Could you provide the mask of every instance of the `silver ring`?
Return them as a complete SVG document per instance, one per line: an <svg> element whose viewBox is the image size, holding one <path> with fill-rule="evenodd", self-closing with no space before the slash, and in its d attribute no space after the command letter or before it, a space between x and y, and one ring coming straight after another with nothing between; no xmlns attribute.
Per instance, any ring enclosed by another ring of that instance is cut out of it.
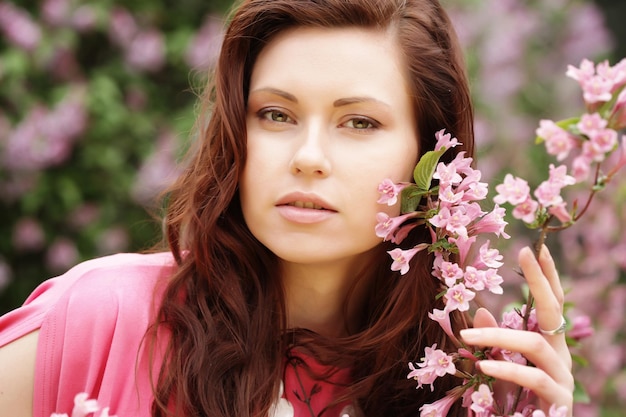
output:
<svg viewBox="0 0 626 417"><path fill-rule="evenodd" d="M540 328L539 329L540 333L544 335L551 336L564 333L565 332L567 323L565 318L561 315L561 321L560 325L556 328L552 330L544 330Z"/></svg>

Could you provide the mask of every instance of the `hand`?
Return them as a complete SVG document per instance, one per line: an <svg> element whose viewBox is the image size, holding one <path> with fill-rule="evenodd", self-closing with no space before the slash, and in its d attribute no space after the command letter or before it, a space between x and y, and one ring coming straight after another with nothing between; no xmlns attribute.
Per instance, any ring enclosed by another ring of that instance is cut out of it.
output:
<svg viewBox="0 0 626 417"><path fill-rule="evenodd" d="M570 353L563 333L552 335L544 335L538 332L499 328L495 319L486 309L478 309L474 322L475 329L462 330L461 335L465 342L473 345L492 346L523 354L535 367L527 366L505 361L487 360L479 362L481 371L502 381L508 381L531 390L539 397L541 409L547 414L551 405L567 406L571 417L572 412L574 381L571 371L572 362ZM519 254L519 264L535 300L537 319L541 329L555 329L561 324L563 309L564 293L552 258L544 245L538 262L530 248L523 248Z"/></svg>

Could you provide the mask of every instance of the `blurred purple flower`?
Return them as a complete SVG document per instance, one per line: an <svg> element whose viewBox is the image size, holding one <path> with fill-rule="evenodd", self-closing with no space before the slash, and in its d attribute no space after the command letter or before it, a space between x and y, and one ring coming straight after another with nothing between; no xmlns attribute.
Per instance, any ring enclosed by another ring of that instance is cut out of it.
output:
<svg viewBox="0 0 626 417"><path fill-rule="evenodd" d="M37 24L26 11L8 2L0 2L0 29L6 36L8 40L17 46L28 51L33 51L39 44L42 36L40 27Z"/></svg>
<svg viewBox="0 0 626 417"><path fill-rule="evenodd" d="M150 29L136 35L125 49L125 58L126 62L132 69L140 71L154 72L160 70L165 63L165 43L163 35L155 29Z"/></svg>
<svg viewBox="0 0 626 417"><path fill-rule="evenodd" d="M86 4L80 6L76 9L71 17L71 26L75 29L80 32L86 32L96 27L98 21L96 12L91 5Z"/></svg>
<svg viewBox="0 0 626 417"><path fill-rule="evenodd" d="M3 259L5 258L0 257L0 293L7 287L12 280L12 271L10 265Z"/></svg>
<svg viewBox="0 0 626 417"><path fill-rule="evenodd" d="M34 107L26 117L6 138L0 138L3 142L4 151L2 157L4 167L14 171L36 171L60 164L69 157L75 140L86 129L87 119L84 101L84 95L79 89L67 95L58 106L51 111L39 105Z"/></svg>
<svg viewBox="0 0 626 417"><path fill-rule="evenodd" d="M47 66L52 75L59 80L64 81L69 81L81 78L82 76L82 72L80 66L72 49L64 46L59 46L53 53Z"/></svg>
<svg viewBox="0 0 626 417"><path fill-rule="evenodd" d="M570 6L567 21L568 26L567 33L567 38L562 47L564 53L563 62L578 63L584 58L608 52L613 48L614 42L612 37L606 26L604 17L597 5L591 2L585 2Z"/></svg>
<svg viewBox="0 0 626 417"><path fill-rule="evenodd" d="M188 65L192 68L201 70L205 70L212 67L216 62L219 55L224 34L223 23L220 19L214 16L209 16L205 21L203 25L195 36L188 45L185 55L185 59Z"/></svg>
<svg viewBox="0 0 626 417"><path fill-rule="evenodd" d="M79 258L79 253L75 245L70 239L63 237L56 239L48 249L46 256L46 267L55 273L63 272L65 271L77 263Z"/></svg>
<svg viewBox="0 0 626 417"><path fill-rule="evenodd" d="M138 31L138 27L134 17L125 9L121 7L116 7L111 13L109 25L109 36L113 42L122 47L129 45L132 40L136 35Z"/></svg>
<svg viewBox="0 0 626 417"><path fill-rule="evenodd" d="M36 251L42 249L45 243L45 235L43 230L38 221L32 218L21 218L14 226L12 240L14 247L19 251Z"/></svg>
<svg viewBox="0 0 626 417"><path fill-rule="evenodd" d="M129 243L129 237L127 231L122 227L114 227L103 232L97 239L97 250L100 255L105 255L122 252L128 249Z"/></svg>
<svg viewBox="0 0 626 417"><path fill-rule="evenodd" d="M134 185L132 189L132 195L135 200L141 204L148 205L152 205L156 196L177 177L180 172L176 160L176 138L174 134L170 132L165 132L159 137L155 151L152 153L142 165L139 171Z"/></svg>
<svg viewBox="0 0 626 417"><path fill-rule="evenodd" d="M73 211L69 217L69 221L72 226L76 228L81 228L91 224L97 221L100 216L101 212L100 208L96 205L92 203L88 203L80 206Z"/></svg>
<svg viewBox="0 0 626 417"><path fill-rule="evenodd" d="M41 5L41 13L44 21L49 24L53 26L60 26L65 25L67 21L70 14L70 5L69 0L44 0Z"/></svg>
<svg viewBox="0 0 626 417"><path fill-rule="evenodd" d="M125 94L125 102L127 106L130 110L137 111L143 110L148 102L148 96L144 90L136 86L130 86Z"/></svg>

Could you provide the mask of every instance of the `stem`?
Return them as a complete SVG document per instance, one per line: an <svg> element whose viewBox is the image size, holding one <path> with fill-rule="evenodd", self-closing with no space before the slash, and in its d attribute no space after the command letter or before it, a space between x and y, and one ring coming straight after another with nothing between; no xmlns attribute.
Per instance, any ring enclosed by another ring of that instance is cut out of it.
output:
<svg viewBox="0 0 626 417"><path fill-rule="evenodd" d="M551 217L546 220L546 222L541 227L539 236L533 246L533 251L536 258L538 259L546 239L548 233L552 231L552 228L548 226L551 219ZM528 331L528 324L530 316L534 303L534 298L531 292L529 290L526 302L526 309L523 316L523 329ZM511 414L514 413L518 406L523 390L522 386L518 386L515 393L513 404L511 410Z"/></svg>

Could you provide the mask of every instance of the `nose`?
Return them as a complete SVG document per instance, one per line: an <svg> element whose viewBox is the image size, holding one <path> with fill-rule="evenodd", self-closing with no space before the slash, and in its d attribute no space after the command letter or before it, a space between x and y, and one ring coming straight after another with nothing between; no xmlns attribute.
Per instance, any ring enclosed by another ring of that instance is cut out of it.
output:
<svg viewBox="0 0 626 417"><path fill-rule="evenodd" d="M323 178L327 177L331 172L331 164L328 153L328 135L323 133L323 129L319 126L311 126L303 133L301 138L298 138L298 143L290 163L290 171L295 175L305 175Z"/></svg>

